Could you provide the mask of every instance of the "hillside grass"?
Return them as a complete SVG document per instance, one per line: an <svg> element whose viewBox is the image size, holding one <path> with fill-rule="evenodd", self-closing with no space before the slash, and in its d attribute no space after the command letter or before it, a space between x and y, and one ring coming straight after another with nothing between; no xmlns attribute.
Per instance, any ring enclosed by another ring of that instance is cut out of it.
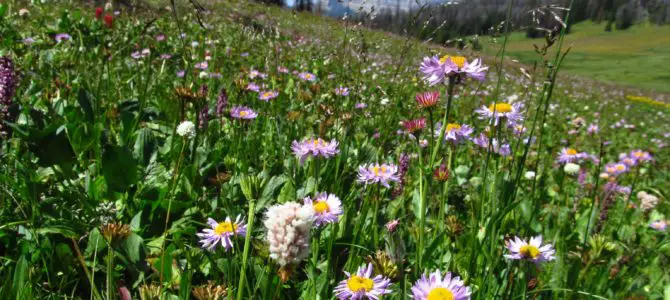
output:
<svg viewBox="0 0 670 300"><path fill-rule="evenodd" d="M626 30L607 32L603 30L605 24L599 24L591 22L583 22L574 25L570 34L566 36L566 45L572 48L566 59L561 71L587 77L600 81L609 82L659 92L670 92L670 36L670 26L657 26L649 24L636 25ZM526 38L524 32L511 33L507 48L508 54L523 63L531 63L536 60L538 56L534 50L533 44L542 45L544 38L532 39ZM503 42L499 39L494 42L484 43L484 52L490 55L495 55Z"/></svg>

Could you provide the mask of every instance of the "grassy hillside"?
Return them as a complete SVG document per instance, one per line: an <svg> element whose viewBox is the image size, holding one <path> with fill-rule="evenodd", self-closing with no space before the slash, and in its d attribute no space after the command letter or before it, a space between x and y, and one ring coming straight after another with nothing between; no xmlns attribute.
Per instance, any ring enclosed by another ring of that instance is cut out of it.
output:
<svg viewBox="0 0 670 300"><path fill-rule="evenodd" d="M597 24L590 22L583 22L572 26L572 32L566 38L567 45L572 47L570 54L566 58L563 70L569 73L580 75L597 80L609 82L663 92L670 92L670 26L641 25L633 26L627 30L607 32L603 30L605 24ZM537 55L534 51L533 44L541 44L545 39L527 39L523 33L513 33L510 37L508 48L508 53L522 62L529 63L537 59ZM494 56L503 40L498 38L497 43L485 44L485 52Z"/></svg>

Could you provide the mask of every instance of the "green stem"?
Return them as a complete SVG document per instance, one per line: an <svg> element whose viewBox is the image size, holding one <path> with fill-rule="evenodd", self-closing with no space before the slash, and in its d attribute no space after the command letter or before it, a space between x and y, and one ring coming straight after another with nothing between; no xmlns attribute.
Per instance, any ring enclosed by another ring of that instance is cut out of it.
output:
<svg viewBox="0 0 670 300"><path fill-rule="evenodd" d="M319 244L320 232L317 231L315 235L313 236L312 241L312 263L310 267L310 275L312 283L312 291L313 299L317 299L318 290L317 288L317 284L316 271L318 262L319 250Z"/></svg>
<svg viewBox="0 0 670 300"><path fill-rule="evenodd" d="M455 81L453 77L449 77L448 86L448 93L447 110L445 115L443 119L442 126L438 140L438 141L442 141L445 135L451 109L453 97L453 92L455 85ZM436 143L431 156L430 165L432 167L435 161L436 156L442 143Z"/></svg>
<svg viewBox="0 0 670 300"><path fill-rule="evenodd" d="M420 193L420 197L419 228L419 237L418 246L416 250L416 260L418 267L416 271L418 274L422 272L422 253L424 246L425 219L426 217L425 210L426 212L426 199L424 191L424 169L422 153L420 146L418 150L419 155L420 169L419 167L420 174L419 189ZM439 148L439 145L436 145L435 149ZM447 128L444 125L443 128ZM440 137L440 141L443 139ZM445 117L446 120L446 114Z"/></svg>
<svg viewBox="0 0 670 300"><path fill-rule="evenodd" d="M107 287L106 294L107 292L106 298L109 300L114 299L113 296L113 273L112 275L113 270L114 252L112 248L111 242L110 241L109 248L107 262Z"/></svg>
<svg viewBox="0 0 670 300"><path fill-rule="evenodd" d="M251 199L249 206L248 215L249 217L245 239L244 246L242 261L242 266L240 272L240 279L238 287L237 296L236 300L241 300L244 288L246 276L247 263L250 246L251 237L251 233L253 229L254 216L254 212L256 201L255 199Z"/></svg>

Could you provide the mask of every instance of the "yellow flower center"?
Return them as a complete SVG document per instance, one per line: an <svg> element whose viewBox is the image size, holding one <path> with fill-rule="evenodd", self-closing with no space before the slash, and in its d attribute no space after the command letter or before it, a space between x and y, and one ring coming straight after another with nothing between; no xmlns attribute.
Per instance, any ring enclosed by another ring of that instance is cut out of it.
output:
<svg viewBox="0 0 670 300"><path fill-rule="evenodd" d="M237 229L237 225L232 223L233 222L221 222L216 226L215 230L214 230L216 234L221 235L227 233L233 233L238 230Z"/></svg>
<svg viewBox="0 0 670 300"><path fill-rule="evenodd" d="M461 128L461 125L453 123L449 123L447 126L446 131L449 132L453 130L457 130Z"/></svg>
<svg viewBox="0 0 670 300"><path fill-rule="evenodd" d="M426 299L427 300L451 300L455 299L455 298L453 294L449 289L441 287L437 287L437 288L432 289L429 293Z"/></svg>
<svg viewBox="0 0 670 300"><path fill-rule="evenodd" d="M617 165L615 166L616 170L621 171L625 170L625 166L623 165Z"/></svg>
<svg viewBox="0 0 670 300"><path fill-rule="evenodd" d="M616 168L611 167L607 167L607 172L610 173L614 173L616 170Z"/></svg>
<svg viewBox="0 0 670 300"><path fill-rule="evenodd" d="M314 202L313 204L314 211L321 214L330 211L328 204L324 201L320 201L322 202Z"/></svg>
<svg viewBox="0 0 670 300"><path fill-rule="evenodd" d="M265 92L264 94L263 92L263 97L267 97L265 98L270 97L272 96L272 92Z"/></svg>
<svg viewBox="0 0 670 300"><path fill-rule="evenodd" d="M632 154L636 157L638 157L638 158L643 156L643 153L641 152L635 152Z"/></svg>
<svg viewBox="0 0 670 300"><path fill-rule="evenodd" d="M512 111L512 107L510 104L504 103L494 103L496 104L491 104L488 108L491 112L504 113L508 113Z"/></svg>
<svg viewBox="0 0 670 300"><path fill-rule="evenodd" d="M316 146L320 144L321 145L325 144L324 143L324 141L320 139L316 139L313 141L313 145Z"/></svg>
<svg viewBox="0 0 670 300"><path fill-rule="evenodd" d="M451 60L451 62L455 64L458 68L463 68L466 60L466 58L462 56L452 56L446 55L439 59L441 64L444 64L447 60Z"/></svg>
<svg viewBox="0 0 670 300"><path fill-rule="evenodd" d="M576 155L578 153L575 149L569 148L566 150L566 154L571 155Z"/></svg>
<svg viewBox="0 0 670 300"><path fill-rule="evenodd" d="M314 77L310 74L306 74L305 77L307 79L311 79Z"/></svg>
<svg viewBox="0 0 670 300"><path fill-rule="evenodd" d="M248 115L249 113L246 111L240 111L239 114L241 117L244 117Z"/></svg>
<svg viewBox="0 0 670 300"><path fill-rule="evenodd" d="M374 284L373 280L355 275L353 275L347 281L347 285L350 290L356 292L361 290L365 290L367 292L373 289Z"/></svg>
<svg viewBox="0 0 670 300"><path fill-rule="evenodd" d="M536 257L540 255L540 252L538 248L534 246L530 245L525 245L520 248L519 253L523 256L529 258L535 259Z"/></svg>
<svg viewBox="0 0 670 300"><path fill-rule="evenodd" d="M374 168L373 166L373 172L378 176L381 174L379 173L383 174L386 173L387 170L385 166L377 167L376 165Z"/></svg>

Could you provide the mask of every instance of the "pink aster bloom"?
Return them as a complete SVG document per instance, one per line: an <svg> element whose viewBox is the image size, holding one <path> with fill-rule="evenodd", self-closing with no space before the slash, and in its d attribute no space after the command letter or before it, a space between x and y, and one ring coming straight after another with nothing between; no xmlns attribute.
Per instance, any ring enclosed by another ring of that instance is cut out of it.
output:
<svg viewBox="0 0 670 300"><path fill-rule="evenodd" d="M537 263L554 260L555 251L551 244L542 245L542 236L531 237L528 242L518 237L505 241L506 248L510 251L510 254L503 255L507 258L514 260L528 260Z"/></svg>
<svg viewBox="0 0 670 300"><path fill-rule="evenodd" d="M316 81L317 78L316 77L314 74L307 72L302 72L298 74L299 78L306 81L312 82Z"/></svg>
<svg viewBox="0 0 670 300"><path fill-rule="evenodd" d="M653 222L648 226L651 228L660 231L665 231L665 230L667 226L667 221L663 220L658 220Z"/></svg>
<svg viewBox="0 0 670 300"><path fill-rule="evenodd" d="M560 163L574 163L584 159L590 158L588 154L584 152L579 152L576 150L572 148L563 148L560 153L557 160Z"/></svg>
<svg viewBox="0 0 670 300"><path fill-rule="evenodd" d="M249 108L244 106L236 106L231 109L231 117L235 118L240 119L248 120L256 118L258 115L256 112Z"/></svg>
<svg viewBox="0 0 670 300"><path fill-rule="evenodd" d="M292 143L291 148L293 152L299 159L301 164L309 157L318 157L329 158L339 153L338 146L338 142L333 138L329 143L320 138L306 138L299 142L294 140Z"/></svg>
<svg viewBox="0 0 670 300"><path fill-rule="evenodd" d="M279 95L279 92L275 91L265 91L259 94L259 99L267 102L275 98Z"/></svg>
<svg viewBox="0 0 670 300"><path fill-rule="evenodd" d="M443 277L439 269L427 276L424 273L411 289L412 293L412 299L418 300L448 299L453 300L466 300L470 299L471 291L458 276L452 277L452 273L448 272Z"/></svg>
<svg viewBox="0 0 670 300"><path fill-rule="evenodd" d="M223 222L218 222L209 217L207 223L211 228L204 229L202 232L197 234L200 239L201 246L206 249L212 251L220 244L227 251L233 247L231 237L236 236L244 236L246 233L246 226L242 220L240 215L238 215L234 223L228 216Z"/></svg>
<svg viewBox="0 0 670 300"><path fill-rule="evenodd" d="M304 200L305 205L313 207L314 211L314 223L317 227L326 225L330 223L334 223L338 221L343 212L340 199L336 195L323 192L318 194L314 200L307 196Z"/></svg>
<svg viewBox="0 0 670 300"><path fill-rule="evenodd" d="M392 293L389 287L391 283L389 279L380 275L372 277L373 271L373 267L371 263L366 266L364 265L359 268L356 273L352 274L344 272L348 278L340 282L334 290L336 297L340 300L355 300L372 299L377 300L383 295Z"/></svg>
<svg viewBox="0 0 670 300"><path fill-rule="evenodd" d="M630 156L637 160L641 162L645 162L653 160L649 152L638 149L636 150L631 151Z"/></svg>
<svg viewBox="0 0 670 300"><path fill-rule="evenodd" d="M336 95L341 96L348 96L349 94L349 88L345 87L337 87L334 92L335 92Z"/></svg>
<svg viewBox="0 0 670 300"><path fill-rule="evenodd" d="M502 144L495 138L491 139L491 145L489 145L489 138L485 133L482 133L471 140L477 145L487 150L488 151L490 147L493 152L502 156L507 156L511 154L511 149L509 144Z"/></svg>
<svg viewBox="0 0 670 300"><path fill-rule="evenodd" d="M624 173L628 171L628 167L625 164L621 163L610 163L606 165L605 166L605 171L611 176L617 176Z"/></svg>
<svg viewBox="0 0 670 300"><path fill-rule="evenodd" d="M380 164L376 163L374 164L370 164L359 166L358 177L357 181L366 185L371 184L379 183L385 187L390 188L389 181L393 181L397 182L401 180L398 175L398 167L393 164Z"/></svg>

